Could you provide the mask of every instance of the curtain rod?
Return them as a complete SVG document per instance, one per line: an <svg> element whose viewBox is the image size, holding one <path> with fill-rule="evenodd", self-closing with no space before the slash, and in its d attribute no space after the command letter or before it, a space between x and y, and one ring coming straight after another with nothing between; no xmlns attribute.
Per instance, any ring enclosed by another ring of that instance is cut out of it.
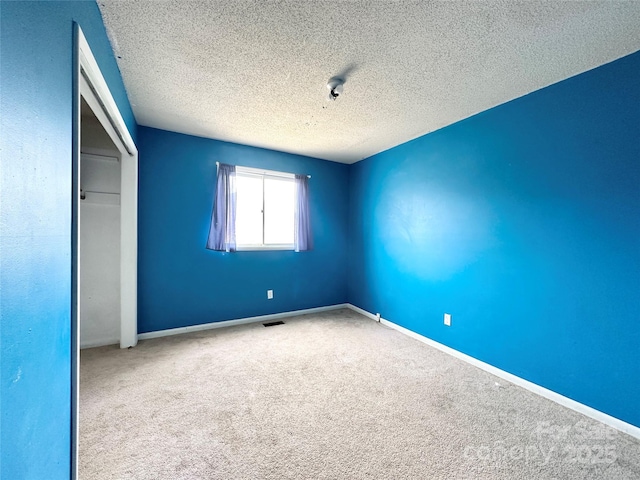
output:
<svg viewBox="0 0 640 480"><path fill-rule="evenodd" d="M220 164L220 162L216 162L216 163L217 168ZM312 175L306 175L308 179L309 178L310 180L311 176ZM245 167L248 168L255 168L253 167ZM255 169L258 170L262 170L260 169ZM264 170L267 171L269 170Z"/></svg>

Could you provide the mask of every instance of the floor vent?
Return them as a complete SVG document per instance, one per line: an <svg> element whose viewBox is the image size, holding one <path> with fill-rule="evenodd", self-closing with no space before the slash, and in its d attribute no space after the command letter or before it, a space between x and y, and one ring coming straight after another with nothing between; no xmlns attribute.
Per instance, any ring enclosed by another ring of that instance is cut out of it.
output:
<svg viewBox="0 0 640 480"><path fill-rule="evenodd" d="M282 321L274 321L276 322L264 323L263 326L268 327L279 325L283 325L286 324Z"/></svg>

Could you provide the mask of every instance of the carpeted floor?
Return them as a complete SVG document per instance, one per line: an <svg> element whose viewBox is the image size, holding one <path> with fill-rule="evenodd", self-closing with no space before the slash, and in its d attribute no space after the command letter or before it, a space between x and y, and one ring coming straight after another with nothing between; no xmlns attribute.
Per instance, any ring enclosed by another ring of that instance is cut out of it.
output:
<svg viewBox="0 0 640 480"><path fill-rule="evenodd" d="M342 310L287 319L285 325L270 327L254 324L143 341L134 349L122 350L114 346L81 351L80 439L80 479L425 479L640 479L640 442L350 311Z"/></svg>

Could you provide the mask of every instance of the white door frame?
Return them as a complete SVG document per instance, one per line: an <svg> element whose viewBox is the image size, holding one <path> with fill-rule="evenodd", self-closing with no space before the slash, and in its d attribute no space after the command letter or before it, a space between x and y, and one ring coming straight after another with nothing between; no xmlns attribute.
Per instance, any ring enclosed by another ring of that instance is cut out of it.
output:
<svg viewBox="0 0 640 480"><path fill-rule="evenodd" d="M120 153L121 159L121 193L120 292L121 305L120 348L127 348L137 345L137 223L138 201L138 150L104 78L80 26L76 23L74 27L73 117L72 200L72 247L71 370L72 377L71 392L71 436L72 440L71 461L71 478L77 479L79 374L79 290L80 245L79 241L80 169L80 119L81 97L87 102Z"/></svg>
<svg viewBox="0 0 640 480"><path fill-rule="evenodd" d="M120 348L126 348L137 345L137 210L138 188L138 151L87 43L81 29L78 27L80 73L79 78L79 86L80 94L90 107L119 151L121 158L121 245L120 276L121 280L120 293L121 305Z"/></svg>

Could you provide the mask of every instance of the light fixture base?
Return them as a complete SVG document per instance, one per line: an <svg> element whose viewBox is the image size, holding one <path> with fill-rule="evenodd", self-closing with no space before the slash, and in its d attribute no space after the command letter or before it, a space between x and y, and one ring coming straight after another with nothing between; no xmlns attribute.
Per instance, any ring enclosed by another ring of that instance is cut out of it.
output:
<svg viewBox="0 0 640 480"><path fill-rule="evenodd" d="M328 81L327 88L329 91L327 98L327 100L334 101L343 93L344 87L344 82L342 79L333 77Z"/></svg>

